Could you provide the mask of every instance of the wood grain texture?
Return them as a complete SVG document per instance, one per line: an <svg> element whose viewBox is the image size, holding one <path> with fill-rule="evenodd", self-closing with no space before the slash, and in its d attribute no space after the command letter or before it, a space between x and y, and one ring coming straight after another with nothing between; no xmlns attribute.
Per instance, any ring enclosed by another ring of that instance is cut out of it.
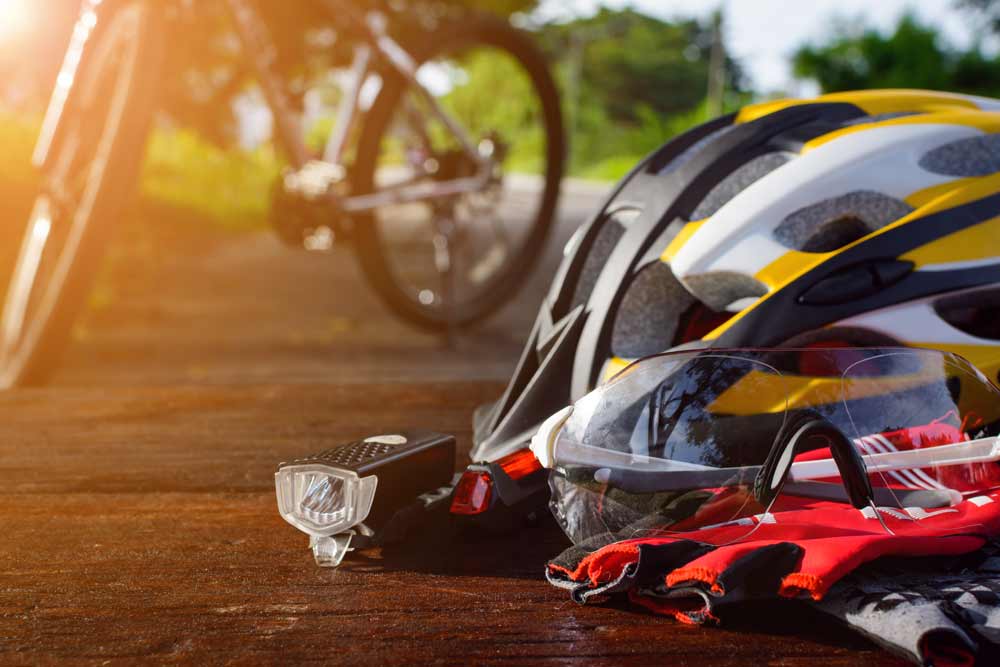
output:
<svg viewBox="0 0 1000 667"><path fill-rule="evenodd" d="M885 664L891 657L811 611L789 602L747 612L720 629L693 628L624 607L578 606L542 580L542 564L565 546L561 535L545 520L515 536L423 544L409 551L353 553L338 571L315 568L304 536L279 519L273 495L273 470L279 461L378 430L418 426L455 432L467 448L471 409L499 392L498 384L469 382L431 385L275 386L31 390L0 396L0 664L130 664L139 660L201 664L325 662L360 664L432 663L473 664L492 662L603 664L830 665Z"/></svg>

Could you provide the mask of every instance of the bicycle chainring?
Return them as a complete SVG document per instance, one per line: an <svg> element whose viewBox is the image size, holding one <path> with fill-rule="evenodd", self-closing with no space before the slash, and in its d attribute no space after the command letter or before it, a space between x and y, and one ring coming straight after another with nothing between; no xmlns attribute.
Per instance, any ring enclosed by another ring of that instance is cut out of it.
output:
<svg viewBox="0 0 1000 667"><path fill-rule="evenodd" d="M269 213L269 222L281 240L290 247L317 251L328 250L333 242L349 240L349 227L342 216L337 214L331 205L323 200L310 200L299 194L290 192L286 186L284 177L279 177L272 188L272 194Z"/></svg>

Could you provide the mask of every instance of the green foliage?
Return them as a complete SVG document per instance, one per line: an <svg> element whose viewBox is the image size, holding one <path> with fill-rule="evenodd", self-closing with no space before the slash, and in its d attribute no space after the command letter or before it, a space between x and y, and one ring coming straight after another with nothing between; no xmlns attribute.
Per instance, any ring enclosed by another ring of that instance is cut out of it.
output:
<svg viewBox="0 0 1000 667"><path fill-rule="evenodd" d="M619 180L641 159L671 138L705 121L710 116L705 100L700 104L687 112L668 117L664 117L647 108L640 111L643 122L636 125L616 128L614 132L607 132L603 135L587 135L594 137L577 155L571 170L573 175L596 180ZM750 100L747 94L730 96L726 101L724 112L734 111Z"/></svg>
<svg viewBox="0 0 1000 667"><path fill-rule="evenodd" d="M646 108L663 115L685 112L698 105L705 95L708 76L708 54L711 44L711 27L693 20L669 22L628 9L618 11L603 8L592 17L544 27L539 34L540 42L552 56L564 63L564 74L570 87L576 86L578 90L569 92L585 100L594 100L604 109L611 120L618 122L641 122L639 109ZM726 66L727 88L741 90L742 76L736 64L729 60Z"/></svg>
<svg viewBox="0 0 1000 667"><path fill-rule="evenodd" d="M161 130L151 136L142 175L141 190L143 196L176 208L190 210L220 227L230 229L243 229L263 226L266 222L272 188L279 174L280 164L272 149L267 145L253 151L225 150L207 143L190 130Z"/></svg>
<svg viewBox="0 0 1000 667"><path fill-rule="evenodd" d="M499 56L495 50L473 50L451 65L451 90L442 97L442 104L475 137L481 137L490 132L497 132L502 139L508 143L510 151L505 166L509 169L525 171L537 171L543 166L544 144L541 105L533 91L530 76L513 58Z"/></svg>
<svg viewBox="0 0 1000 667"><path fill-rule="evenodd" d="M266 223L270 192L280 168L280 162L271 150L265 147L251 152L221 149L206 142L190 130L174 130L160 128L153 133L148 146L140 182L140 196L156 204L190 212L191 217L219 228L237 230L263 227ZM0 161L0 195L10 204L10 198L21 200L32 197L38 176L29 162L41 119L22 117L0 112L0 142L5 148L4 159Z"/></svg>
<svg viewBox="0 0 1000 667"><path fill-rule="evenodd" d="M951 90L992 96L1000 93L1000 59L988 57L977 47L965 52L957 51L942 43L935 27L922 24L912 15L903 15L892 34L885 35L870 29L857 34L842 30L825 44L803 47L796 52L793 63L796 77L815 79L824 92L868 88L921 88Z"/></svg>
<svg viewBox="0 0 1000 667"><path fill-rule="evenodd" d="M707 119L709 115L705 100L709 75L709 52L712 40L711 26L693 20L665 21L630 9L616 10L603 8L593 16L562 24L543 26L537 38L556 64L556 74L563 90L567 121L572 133L570 170L572 174L592 178L617 179L633 166L638 159L658 147L673 135ZM732 107L744 99L742 74L736 62L726 60L724 72L728 94L725 106Z"/></svg>

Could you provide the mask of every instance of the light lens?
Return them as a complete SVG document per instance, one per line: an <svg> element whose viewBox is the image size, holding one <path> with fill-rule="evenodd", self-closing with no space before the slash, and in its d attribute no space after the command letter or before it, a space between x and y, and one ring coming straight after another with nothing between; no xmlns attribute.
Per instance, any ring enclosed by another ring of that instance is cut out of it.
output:
<svg viewBox="0 0 1000 667"><path fill-rule="evenodd" d="M479 471L467 470L463 474L456 488L450 510L452 514L469 515L481 514L489 509L491 495L492 479L488 473Z"/></svg>
<svg viewBox="0 0 1000 667"><path fill-rule="evenodd" d="M528 476L542 469L542 465L530 449L525 448L497 460L496 462L511 479L517 480Z"/></svg>
<svg viewBox="0 0 1000 667"><path fill-rule="evenodd" d="M286 521L307 534L318 537L332 535L343 532L364 521L370 512L378 480L374 475L362 478L352 471L320 465L283 466L275 475L276 492L279 512Z"/></svg>

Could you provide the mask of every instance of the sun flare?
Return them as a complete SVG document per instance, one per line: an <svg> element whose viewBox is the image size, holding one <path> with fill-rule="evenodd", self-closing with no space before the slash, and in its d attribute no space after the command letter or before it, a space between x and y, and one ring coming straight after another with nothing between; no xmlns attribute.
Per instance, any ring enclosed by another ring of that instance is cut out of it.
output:
<svg viewBox="0 0 1000 667"><path fill-rule="evenodd" d="M28 27L33 8L36 3L31 0L0 0L0 39L5 39L10 37L16 35Z"/></svg>

